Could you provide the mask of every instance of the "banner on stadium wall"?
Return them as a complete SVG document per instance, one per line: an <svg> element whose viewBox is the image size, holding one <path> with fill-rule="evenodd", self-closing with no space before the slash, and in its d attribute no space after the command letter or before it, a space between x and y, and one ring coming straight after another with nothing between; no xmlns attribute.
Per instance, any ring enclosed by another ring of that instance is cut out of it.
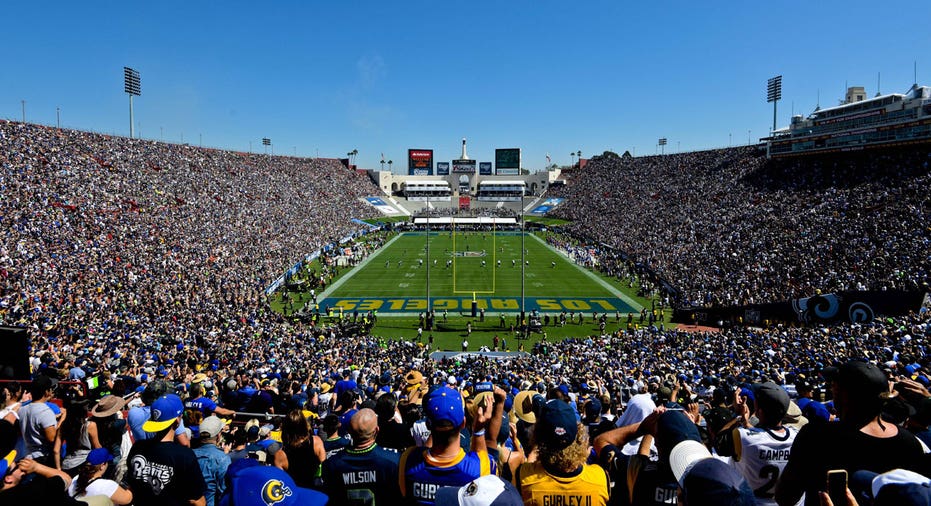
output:
<svg viewBox="0 0 931 506"><path fill-rule="evenodd" d="M476 169L476 160L463 160L452 160L452 173L475 173Z"/></svg>
<svg viewBox="0 0 931 506"><path fill-rule="evenodd" d="M479 165L479 174L482 175L492 175L492 163L490 162L480 162Z"/></svg>
<svg viewBox="0 0 931 506"><path fill-rule="evenodd" d="M879 315L892 317L905 315L920 308L925 294L919 291L847 291L828 294L823 294L774 303L712 308L676 309L673 318L677 322L716 326L721 322L754 325L767 322L796 322L806 324L818 324L839 322L860 323L870 322Z"/></svg>
<svg viewBox="0 0 931 506"><path fill-rule="evenodd" d="M450 174L450 162L437 162L436 167L436 174L441 176Z"/></svg>
<svg viewBox="0 0 931 506"><path fill-rule="evenodd" d="M470 204L471 200L470 197L466 196L460 196L459 199L459 209L465 210L469 210L470 208Z"/></svg>
<svg viewBox="0 0 931 506"><path fill-rule="evenodd" d="M409 175L433 175L433 149L408 149L409 165Z"/></svg>

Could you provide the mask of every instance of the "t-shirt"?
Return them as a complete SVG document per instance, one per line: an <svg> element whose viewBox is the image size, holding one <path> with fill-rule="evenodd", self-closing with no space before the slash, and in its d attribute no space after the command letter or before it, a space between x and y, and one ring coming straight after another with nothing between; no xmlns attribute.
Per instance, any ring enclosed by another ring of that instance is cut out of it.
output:
<svg viewBox="0 0 931 506"><path fill-rule="evenodd" d="M802 489L806 494L805 506L819 506L819 492L825 488L827 471L834 469L846 469L849 475L860 469L880 474L898 468L922 473L921 461L924 455L922 446L917 437L900 428L897 435L889 438L877 438L840 423L810 424L801 429L795 439L784 474L791 468L792 475L801 481Z"/></svg>
<svg viewBox="0 0 931 506"><path fill-rule="evenodd" d="M45 428L57 426L54 413L45 403L37 402L32 402L20 408L19 413L21 428L26 450L25 457L34 459L53 455L53 443L48 441L45 436Z"/></svg>
<svg viewBox="0 0 931 506"><path fill-rule="evenodd" d="M187 501L197 499L204 496L206 485L193 450L174 442L164 442L153 439L149 439L136 442L130 451L127 461L127 480L134 497L134 505L139 506L153 505L162 506L185 505Z"/></svg>
<svg viewBox="0 0 931 506"><path fill-rule="evenodd" d="M88 496L102 496L111 497L118 487L118 484L114 481L100 478L91 481L84 492L80 494L76 494L78 481L76 477L72 482L68 489L68 495L77 499L78 499Z"/></svg>
<svg viewBox="0 0 931 506"><path fill-rule="evenodd" d="M345 448L323 462L323 473L324 489L329 496L331 505L362 506L373 506L378 504L397 505L402 497L397 480L400 455L395 451L382 448L375 443L366 448L362 449Z"/></svg>
<svg viewBox="0 0 931 506"><path fill-rule="evenodd" d="M195 399L185 402L185 408L188 409L199 411L206 417L213 413L217 406L215 402L209 398L202 396Z"/></svg>

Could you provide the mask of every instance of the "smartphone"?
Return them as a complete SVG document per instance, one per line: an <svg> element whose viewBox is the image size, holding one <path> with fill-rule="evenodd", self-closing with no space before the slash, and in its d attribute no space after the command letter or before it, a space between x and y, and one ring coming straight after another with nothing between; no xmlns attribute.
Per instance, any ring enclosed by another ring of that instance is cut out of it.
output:
<svg viewBox="0 0 931 506"><path fill-rule="evenodd" d="M827 473L827 490L833 504L838 505L846 504L846 495L848 475L846 470L840 469L836 470L829 470Z"/></svg>

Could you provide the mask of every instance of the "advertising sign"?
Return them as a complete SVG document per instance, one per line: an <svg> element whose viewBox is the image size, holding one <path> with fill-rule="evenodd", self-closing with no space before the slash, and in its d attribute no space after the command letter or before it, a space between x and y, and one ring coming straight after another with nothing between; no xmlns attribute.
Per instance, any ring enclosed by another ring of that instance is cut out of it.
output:
<svg viewBox="0 0 931 506"><path fill-rule="evenodd" d="M475 173L476 167L476 160L452 160L452 173Z"/></svg>
<svg viewBox="0 0 931 506"><path fill-rule="evenodd" d="M479 162L479 175L492 175L492 162Z"/></svg>
<svg viewBox="0 0 931 506"><path fill-rule="evenodd" d="M436 174L442 176L449 175L450 171L450 162L436 162Z"/></svg>
<svg viewBox="0 0 931 506"><path fill-rule="evenodd" d="M409 149L409 175L433 175L433 150L429 149Z"/></svg>

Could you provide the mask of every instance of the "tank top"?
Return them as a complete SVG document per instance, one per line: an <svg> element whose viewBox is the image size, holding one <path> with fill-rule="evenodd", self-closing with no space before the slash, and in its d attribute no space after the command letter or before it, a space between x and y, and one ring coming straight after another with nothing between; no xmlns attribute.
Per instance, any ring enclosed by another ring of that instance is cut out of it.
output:
<svg viewBox="0 0 931 506"><path fill-rule="evenodd" d="M320 475L320 470L321 464L314 452L312 440L308 439L297 446L282 445L282 449L288 457L288 473L292 478L298 487L309 488L317 488L316 483L317 479Z"/></svg>

